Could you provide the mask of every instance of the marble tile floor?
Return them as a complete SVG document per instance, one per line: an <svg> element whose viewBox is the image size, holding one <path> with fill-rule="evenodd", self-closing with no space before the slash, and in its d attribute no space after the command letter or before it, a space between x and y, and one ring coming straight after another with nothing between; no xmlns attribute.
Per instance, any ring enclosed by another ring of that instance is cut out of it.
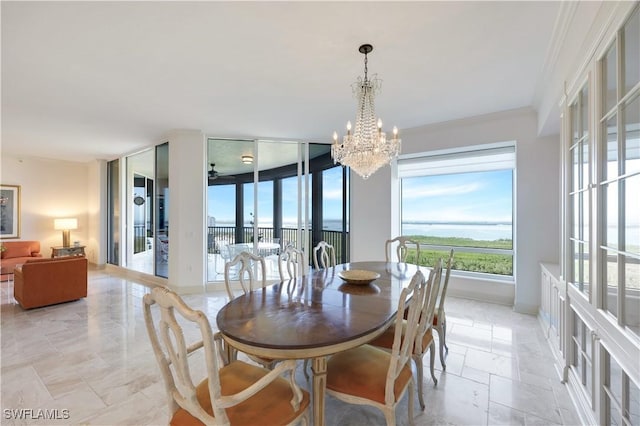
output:
<svg viewBox="0 0 640 426"><path fill-rule="evenodd" d="M157 365L148 340L142 312L142 297L150 289L143 285L110 275L103 271L90 271L88 298L79 301L26 311L15 304L11 282L3 282L0 288L1 315L0 402L2 410L0 424L73 425L167 425L166 398ZM425 412L420 411L416 396L414 421L416 425L572 425L580 423L565 386L561 384L552 365L552 357L536 317L514 313L509 307L449 297L447 301L448 343L447 369L443 372L437 359L439 384L435 388L428 373L429 355L425 356ZM384 425L384 417L376 408L350 405L327 396L326 425ZM227 301L222 286L220 291L183 297L187 303L209 315L215 330L215 314ZM395 416L399 425L408 425L408 403L405 395ZM310 387L299 368L298 380L302 387ZM45 408L54 419L43 419Z"/></svg>

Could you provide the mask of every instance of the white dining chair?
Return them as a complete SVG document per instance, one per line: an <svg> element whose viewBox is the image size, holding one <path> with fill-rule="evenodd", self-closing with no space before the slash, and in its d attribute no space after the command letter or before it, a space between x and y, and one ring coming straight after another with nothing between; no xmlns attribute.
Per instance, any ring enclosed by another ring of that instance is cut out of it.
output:
<svg viewBox="0 0 640 426"><path fill-rule="evenodd" d="M305 257L303 252L292 245L287 245L278 256L278 268L281 281L296 279L305 274L306 270L305 265Z"/></svg>
<svg viewBox="0 0 640 426"><path fill-rule="evenodd" d="M230 261L225 263L224 277L226 289L230 300L234 300L235 296L233 290L231 270L233 270L242 291L246 294L255 289L265 287L266 283L266 267L264 258L246 251L241 251Z"/></svg>
<svg viewBox="0 0 640 426"><path fill-rule="evenodd" d="M393 257L392 252L395 247L395 261L400 262L406 262L410 249L415 250L415 261L410 263L419 264L420 254L420 243L405 236L398 236L385 242L385 258L387 262L391 262Z"/></svg>
<svg viewBox="0 0 640 426"><path fill-rule="evenodd" d="M164 287L156 287L143 297L145 324L165 387L169 412L169 424L176 426L203 425L296 424L300 422L306 426L309 422L310 394L298 386L295 380L296 360L283 361L271 371L239 360L226 359L221 333L213 334L207 316L201 311L193 310L174 292ZM205 370L204 379L200 380L193 374ZM205 369L195 364L204 360Z"/></svg>
<svg viewBox="0 0 640 426"><path fill-rule="evenodd" d="M433 327L438 334L439 346L439 353L442 369L446 369L444 354L449 352L446 343L446 317L444 307L450 275L454 257L454 251L452 248L446 264L446 272L444 275L444 279L441 285L437 309L434 315L433 323Z"/></svg>
<svg viewBox="0 0 640 426"><path fill-rule="evenodd" d="M411 368L412 353L418 327L422 303L426 288L423 284L424 276L419 270L413 277L410 283L400 294L398 305L398 313L404 312L408 299L421 301L418 303L408 303L407 322L396 321L394 327L394 341L390 352L367 344L335 354L329 360L327 364L326 389L327 393L347 403L373 405L384 413L387 425L395 425L395 410L408 388L409 423L413 425L413 409L414 399L413 376Z"/></svg>
<svg viewBox="0 0 640 426"><path fill-rule="evenodd" d="M231 273L232 268L237 271L237 281L245 295L256 289L266 287L266 266L264 258L249 252L241 251L230 261L225 264L225 270L224 275L226 288L230 301L235 298ZM259 357L247 354L250 359L269 369L273 369L279 360Z"/></svg>
<svg viewBox="0 0 640 426"><path fill-rule="evenodd" d="M423 393L423 375L424 377L423 357L428 349L430 353L430 373L435 386L438 382L435 373L434 367L436 354L435 353L436 349L432 331L434 315L441 281L442 267L442 260L438 259L431 270L428 279L422 284L427 287L421 304L421 311L416 333L415 343L413 347L412 357L416 367L416 383L418 390L419 403L423 411L425 408ZM391 350L395 340L395 327L391 326L381 335L369 343L374 346L383 348L387 350ZM405 318L403 318L402 337L404 340L407 327L407 312L405 312Z"/></svg>
<svg viewBox="0 0 640 426"><path fill-rule="evenodd" d="M313 261L315 269L325 269L336 265L336 257L335 250L334 246L330 244L325 241L321 241L313 248Z"/></svg>

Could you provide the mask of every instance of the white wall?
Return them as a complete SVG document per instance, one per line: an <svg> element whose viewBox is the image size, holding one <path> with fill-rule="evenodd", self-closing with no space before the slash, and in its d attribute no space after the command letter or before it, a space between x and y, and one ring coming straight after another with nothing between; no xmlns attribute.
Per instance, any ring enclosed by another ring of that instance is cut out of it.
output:
<svg viewBox="0 0 640 426"><path fill-rule="evenodd" d="M205 225L205 192L207 179L206 174L206 146L204 133L196 130L176 130L168 133L167 138L169 145L169 228L170 232L169 255L169 285L182 293L193 291L204 290L206 282L206 243L204 231Z"/></svg>
<svg viewBox="0 0 640 426"><path fill-rule="evenodd" d="M539 304L538 265L541 261L559 262L559 161L560 147L559 136L537 138L537 116L531 109L520 109L405 130L402 133L402 153L407 154L482 144L515 140L517 160L516 238L515 293L512 284L489 282L452 277L450 282L451 294L505 303L513 303L517 311L535 313ZM385 167L366 181L353 173L351 179L351 257L353 261L377 259L384 259L384 241L391 237L391 207L390 203L391 185L390 167Z"/></svg>
<svg viewBox="0 0 640 426"><path fill-rule="evenodd" d="M53 229L53 218L72 217L78 218L78 229L71 231L71 241L79 241L85 245L89 240L88 200L89 184L89 165L82 163L32 158L18 158L2 155L0 177L2 184L21 186L21 229L20 240L40 240L42 256L51 256L50 247L62 245L62 232ZM95 263L95 252L88 247L87 252L90 261Z"/></svg>

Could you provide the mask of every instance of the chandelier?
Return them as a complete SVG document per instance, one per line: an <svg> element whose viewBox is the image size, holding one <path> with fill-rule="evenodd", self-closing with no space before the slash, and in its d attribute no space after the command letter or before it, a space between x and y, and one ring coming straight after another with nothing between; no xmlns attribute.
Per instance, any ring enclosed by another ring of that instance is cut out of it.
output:
<svg viewBox="0 0 640 426"><path fill-rule="evenodd" d="M331 152L335 163L339 163L352 169L365 180L381 167L388 163L399 154L401 141L398 137L398 131L396 127L393 128L393 135L391 139L387 139L386 133L382 131L382 121L375 116L374 98L382 83L375 75L369 80L367 73L367 54L373 50L373 46L369 44L359 46L359 51L365 55L364 64L364 78L358 77L357 81L352 85L353 92L358 101L355 128L352 134L351 122L347 122L347 134L342 138L342 142L338 142L338 134L334 131Z"/></svg>

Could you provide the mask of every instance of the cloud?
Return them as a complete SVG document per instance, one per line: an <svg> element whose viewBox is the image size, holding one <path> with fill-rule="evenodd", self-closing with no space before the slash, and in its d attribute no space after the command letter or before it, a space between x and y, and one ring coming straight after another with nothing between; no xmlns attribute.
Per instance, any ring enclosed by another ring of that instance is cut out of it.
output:
<svg viewBox="0 0 640 426"><path fill-rule="evenodd" d="M470 193L474 192L480 189L482 185L476 182L474 183L452 185L443 185L433 186L421 185L414 188L411 187L407 188L403 188L402 194L404 199L409 199L429 197L448 195L448 196L452 196Z"/></svg>
<svg viewBox="0 0 640 426"><path fill-rule="evenodd" d="M325 188L323 191L323 198L326 199L338 200L342 200L343 196L342 188L337 189L327 190Z"/></svg>

